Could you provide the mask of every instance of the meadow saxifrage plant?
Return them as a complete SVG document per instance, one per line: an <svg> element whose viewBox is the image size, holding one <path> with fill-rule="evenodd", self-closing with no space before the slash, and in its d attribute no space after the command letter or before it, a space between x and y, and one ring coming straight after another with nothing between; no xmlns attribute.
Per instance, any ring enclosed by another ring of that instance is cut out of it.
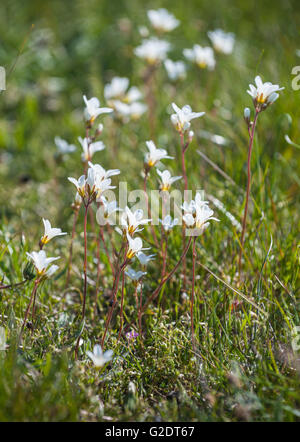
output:
<svg viewBox="0 0 300 442"><path fill-rule="evenodd" d="M239 265L239 273L241 273L242 255L244 244L244 240L246 228L246 224L249 198L251 186L251 158L254 138L258 117L261 112L265 110L278 99L279 95L278 92L284 89L278 85L267 82L263 83L260 76L255 76L255 86L250 84L247 92L252 98L255 111L253 123L250 119L250 115L251 113L249 108L245 108L244 113L244 118L248 127L249 141L247 165L247 177L246 198L243 217L241 238L240 242Z"/></svg>

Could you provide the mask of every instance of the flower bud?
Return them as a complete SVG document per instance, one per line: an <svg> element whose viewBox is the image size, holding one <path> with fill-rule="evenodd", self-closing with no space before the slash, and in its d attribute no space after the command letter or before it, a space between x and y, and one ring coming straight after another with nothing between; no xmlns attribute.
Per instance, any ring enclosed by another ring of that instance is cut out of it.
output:
<svg viewBox="0 0 300 442"><path fill-rule="evenodd" d="M194 131L189 131L188 136L188 142L191 143L193 139L194 135Z"/></svg>
<svg viewBox="0 0 300 442"><path fill-rule="evenodd" d="M250 108L246 107L244 110L244 119L245 121L249 126L250 120L251 113Z"/></svg>

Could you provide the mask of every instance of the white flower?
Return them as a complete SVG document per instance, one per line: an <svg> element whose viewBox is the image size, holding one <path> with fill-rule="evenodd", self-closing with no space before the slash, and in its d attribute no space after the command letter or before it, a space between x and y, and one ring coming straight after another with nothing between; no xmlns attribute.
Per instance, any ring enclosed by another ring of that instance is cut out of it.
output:
<svg viewBox="0 0 300 442"><path fill-rule="evenodd" d="M213 210L208 207L208 202L202 200L201 195L197 193L194 201L190 203L189 208L192 208L192 213L187 213L182 217L187 227L194 228L199 230L198 234L202 234L204 230L208 227L210 223L208 221L212 220L219 221L219 220L213 217Z"/></svg>
<svg viewBox="0 0 300 442"><path fill-rule="evenodd" d="M195 202L196 201L192 200L188 203L187 201L184 201L183 205L181 207L185 213L185 214L189 214L193 215L195 212Z"/></svg>
<svg viewBox="0 0 300 442"><path fill-rule="evenodd" d="M113 109L106 107L101 108L99 100L95 97L92 97L92 98L88 100L86 96L84 94L83 99L84 101L86 106L85 111L85 116L86 120L90 121L90 123L93 123L94 121L100 114L109 113L113 112Z"/></svg>
<svg viewBox="0 0 300 442"><path fill-rule="evenodd" d="M99 368L103 366L112 359L113 354L113 350L107 350L104 354L100 345L96 344L93 349L93 352L87 351L87 355L93 362L95 367Z"/></svg>
<svg viewBox="0 0 300 442"><path fill-rule="evenodd" d="M269 105L276 101L279 96L277 92L284 89L284 87L279 88L279 85L273 84L269 82L263 83L260 76L256 76L255 81L256 87L250 83L249 90L247 90L248 94L252 97L255 107L259 107L261 109L265 109Z"/></svg>
<svg viewBox="0 0 300 442"><path fill-rule="evenodd" d="M106 170L99 164L94 164L91 162L87 163L89 164L90 168L92 168L94 172L99 178L99 179L103 180L119 174L120 174L120 170L118 169L112 169Z"/></svg>
<svg viewBox="0 0 300 442"><path fill-rule="evenodd" d="M171 159L175 158L167 155L167 151L164 149L157 149L154 142L151 139L150 141L146 141L146 144L149 150L149 152L145 154L144 162L148 167L152 167L160 161L160 160L165 159Z"/></svg>
<svg viewBox="0 0 300 442"><path fill-rule="evenodd" d="M68 180L76 186L77 191L79 195L83 198L85 197L85 191L86 179L85 175L81 175L78 180L72 177L68 177Z"/></svg>
<svg viewBox="0 0 300 442"><path fill-rule="evenodd" d="M106 171L99 165L92 165L94 167L89 167L87 173L87 178L84 174L77 180L71 177L68 177L68 180L76 186L78 194L83 198L87 197L96 198L94 197L100 198L101 194L106 190L115 188L115 186L111 186L111 179L107 179L108 173L114 171ZM98 166L101 173L98 173L97 166ZM102 170L104 170L105 175L102 174ZM93 163L89 163L90 165Z"/></svg>
<svg viewBox="0 0 300 442"><path fill-rule="evenodd" d="M124 98L124 101L131 103L136 102L142 98L143 96L141 92L137 87L133 86L128 90L128 91Z"/></svg>
<svg viewBox="0 0 300 442"><path fill-rule="evenodd" d="M214 49L225 54L229 54L232 53L235 41L235 35L232 33L227 33L225 32L221 29L217 29L214 31L210 31L208 32L208 36L212 42Z"/></svg>
<svg viewBox="0 0 300 442"><path fill-rule="evenodd" d="M186 76L186 67L184 62L182 61L177 61L175 62L169 59L168 59L164 61L164 65L170 80L175 81L179 79L184 79Z"/></svg>
<svg viewBox="0 0 300 442"><path fill-rule="evenodd" d="M139 281L143 276L147 274L147 272L140 271L136 271L133 269L129 267L128 268L125 272L125 273L128 277L134 281Z"/></svg>
<svg viewBox="0 0 300 442"><path fill-rule="evenodd" d="M140 252L136 255L138 259L142 266L144 266L148 265L149 262L153 260L156 255L155 254L149 255L144 254L143 252Z"/></svg>
<svg viewBox="0 0 300 442"><path fill-rule="evenodd" d="M200 45L196 44L195 44L192 49L184 49L183 53L186 58L191 61L195 63L198 67L202 68L206 68L209 70L213 70L215 66L215 62L213 49L209 47L201 47Z"/></svg>
<svg viewBox="0 0 300 442"><path fill-rule="evenodd" d="M97 200L102 197L102 193L110 189L114 189L117 187L115 186L111 186L111 179L100 179L97 175L95 176L94 187L95 191Z"/></svg>
<svg viewBox="0 0 300 442"><path fill-rule="evenodd" d="M132 120L138 120L146 111L147 110L147 106L143 103L137 102L130 103L130 104L122 102L118 100L116 100L113 104L117 114L118 114L122 117L125 122L127 122L131 119Z"/></svg>
<svg viewBox="0 0 300 442"><path fill-rule="evenodd" d="M115 220L110 218L118 211L119 211L123 210L119 208L117 204L117 201L115 200L108 202L104 196L102 196L101 199L102 204L97 211L96 215L96 219L99 225L104 225L108 222L109 224L113 225Z"/></svg>
<svg viewBox="0 0 300 442"><path fill-rule="evenodd" d="M77 191L74 199L74 207L75 209L79 209L81 205L82 201L82 199L78 192Z"/></svg>
<svg viewBox="0 0 300 442"><path fill-rule="evenodd" d="M166 215L164 219L160 221L162 225L164 230L167 232L174 228L178 223L178 218L174 218L174 220L171 219L173 218L169 215Z"/></svg>
<svg viewBox="0 0 300 442"><path fill-rule="evenodd" d="M104 96L106 100L108 100L114 98L123 98L129 85L129 78L114 77L111 82L111 83L105 85L104 90Z"/></svg>
<svg viewBox="0 0 300 442"><path fill-rule="evenodd" d="M34 252L30 253L26 252L27 256L28 256L32 259L38 275L39 276L45 275L50 277L58 268L58 266L54 265L52 265L49 269L48 267L50 263L60 258L61 257L49 257L48 259L44 250L40 250L39 252Z"/></svg>
<svg viewBox="0 0 300 442"><path fill-rule="evenodd" d="M44 234L41 239L40 242L42 244L46 244L53 238L57 236L65 235L68 233L62 231L60 228L52 228L50 223L49 220L43 218L44 230Z"/></svg>
<svg viewBox="0 0 300 442"><path fill-rule="evenodd" d="M141 45L135 48L134 52L137 56L146 60L150 64L155 64L165 59L167 53L170 49L170 43L153 37L149 39L143 41Z"/></svg>
<svg viewBox="0 0 300 442"><path fill-rule="evenodd" d="M59 268L59 266L55 265L51 265L53 266L50 266L48 270L47 270L45 274L49 279Z"/></svg>
<svg viewBox="0 0 300 442"><path fill-rule="evenodd" d="M119 100L123 102L130 103L140 100L142 98L142 94L138 88L134 86L127 91L129 84L129 79L124 77L114 77L111 82L104 87L104 95L107 100ZM112 107L114 102L112 101Z"/></svg>
<svg viewBox="0 0 300 442"><path fill-rule="evenodd" d="M184 132L189 129L191 125L190 121L193 119L198 118L204 115L206 113L204 112L193 112L190 106L185 104L181 110L175 103L171 103L173 108L176 113L171 115L171 121L175 127L179 132Z"/></svg>
<svg viewBox="0 0 300 442"><path fill-rule="evenodd" d="M152 220L150 219L144 219L143 216L143 210L139 209L134 212L133 212L126 206L123 214L121 218L121 225L123 229L124 230L131 235L142 230L144 230L139 228L139 226L147 224Z"/></svg>
<svg viewBox="0 0 300 442"><path fill-rule="evenodd" d="M54 140L57 148L60 154L65 154L74 152L76 150L76 146L72 144L70 144L65 140L57 136L56 136Z"/></svg>
<svg viewBox="0 0 300 442"><path fill-rule="evenodd" d="M127 236L128 243L128 247L127 256L126 254L127 259L132 259L136 254L142 250L146 250L142 248L144 247L143 246L142 239L138 237L136 238L132 238L127 232L126 236Z"/></svg>
<svg viewBox="0 0 300 442"><path fill-rule="evenodd" d="M173 183L182 178L182 176L178 176L172 177L170 172L167 170L166 170L162 172L157 169L157 173L160 175L161 179L161 184L160 189L163 191L168 191Z"/></svg>
<svg viewBox="0 0 300 442"><path fill-rule="evenodd" d="M150 10L147 12L148 18L153 28L160 32L167 32L171 31L177 27L180 23L180 21L175 18L171 13L164 8L161 8L157 10Z"/></svg>
<svg viewBox="0 0 300 442"><path fill-rule="evenodd" d="M83 150L82 157L82 161L87 161L91 159L96 152L101 151L105 149L105 145L102 141L94 142L92 143L90 139L86 138L82 139L81 137L77 137L81 145Z"/></svg>

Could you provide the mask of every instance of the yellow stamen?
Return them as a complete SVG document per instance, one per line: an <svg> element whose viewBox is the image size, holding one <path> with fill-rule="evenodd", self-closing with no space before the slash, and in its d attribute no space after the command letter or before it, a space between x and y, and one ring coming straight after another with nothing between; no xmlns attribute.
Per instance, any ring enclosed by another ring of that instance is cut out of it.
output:
<svg viewBox="0 0 300 442"><path fill-rule="evenodd" d="M127 253L127 257L128 259L132 259L135 255L135 252L130 249Z"/></svg>

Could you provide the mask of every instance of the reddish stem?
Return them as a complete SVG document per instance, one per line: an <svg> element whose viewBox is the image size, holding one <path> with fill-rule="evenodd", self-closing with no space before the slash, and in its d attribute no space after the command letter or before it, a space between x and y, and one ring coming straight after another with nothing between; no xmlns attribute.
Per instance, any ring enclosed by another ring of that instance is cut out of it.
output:
<svg viewBox="0 0 300 442"><path fill-rule="evenodd" d="M124 270L127 264L127 260L125 258L125 260L121 266L117 271L115 278L114 288L113 295L113 302L106 322L104 334L101 343L102 350L103 348L105 339L108 329L112 316L117 300L117 293L119 282L120 276Z"/></svg>
<svg viewBox="0 0 300 442"><path fill-rule="evenodd" d="M164 250L163 248L163 243L162 245L162 249L163 263L161 277L162 280L165 274L166 267L167 251L167 245L168 239L167 235L165 235L165 239L161 241L164 243Z"/></svg>
<svg viewBox="0 0 300 442"><path fill-rule="evenodd" d="M107 248L104 236L103 229L101 228L100 232L100 236L103 243L104 249L109 263L113 276L115 272L115 271L112 263L110 257L109 252Z"/></svg>
<svg viewBox="0 0 300 442"><path fill-rule="evenodd" d="M184 190L187 191L188 189L188 181L186 172L185 159L185 152L188 147L189 143L188 140L185 144L184 138L184 134L180 131L181 150L182 170L184 181ZM183 287L185 291L187 283L186 278L186 260L184 257L183 262ZM185 227L183 224L182 233L182 247L184 251L184 249L186 244L185 235Z"/></svg>
<svg viewBox="0 0 300 442"><path fill-rule="evenodd" d="M193 244L192 266L192 284L191 303L190 309L191 321L191 333L193 350L195 351L195 344L194 325L194 313L193 315L194 309L194 303L195 283L195 270L196 254L197 256L196 249L196 241L197 237L194 237Z"/></svg>
<svg viewBox="0 0 300 442"><path fill-rule="evenodd" d="M160 291L163 286L173 275L176 271L179 266L186 255L190 246L192 238L193 237L189 237L189 240L179 260L170 273L163 279L147 301L144 305L141 310L141 314L143 314L147 308L150 303L157 297Z"/></svg>
<svg viewBox="0 0 300 442"><path fill-rule="evenodd" d="M244 238L246 229L246 223L248 208L248 204L250 192L251 184L251 159L254 137L255 129L256 127L259 110L256 109L256 111L253 124L252 126L252 130L250 136L248 152L247 169L247 180L246 199L243 218L242 229L240 249L239 258L239 273L241 273L241 262L244 242Z"/></svg>
<svg viewBox="0 0 300 442"><path fill-rule="evenodd" d="M84 225L84 278L84 285L83 296L82 315L82 322L85 318L86 304L87 284L87 221L89 205L89 200L85 206ZM79 334L75 350L75 357L77 360L80 339L80 335Z"/></svg>
<svg viewBox="0 0 300 442"><path fill-rule="evenodd" d="M19 336L19 344L20 342L24 328L26 324L28 316L32 302L36 294L37 289L40 281L39 279L36 279L34 283L34 285L30 298L26 311L24 316L24 320L22 326Z"/></svg>
<svg viewBox="0 0 300 442"><path fill-rule="evenodd" d="M123 325L123 315L124 297L125 279L125 274L123 270L122 278L122 282L121 297L120 316L120 328L119 332L118 339L119 340L121 336ZM128 248L128 243L125 247L124 260L126 259L126 256Z"/></svg>
<svg viewBox="0 0 300 442"><path fill-rule="evenodd" d="M77 218L78 220L79 209L77 210L75 210L74 215L73 225L71 239L70 247L69 251L69 255L68 268L66 282L66 288L68 287L70 278L71 269L72 263L73 247L74 237L75 237Z"/></svg>
<svg viewBox="0 0 300 442"><path fill-rule="evenodd" d="M145 169L144 184L144 192L146 200L147 206L147 212L149 219L151 216L151 214L149 205L149 201L147 191L147 185L148 173ZM158 249L159 246L158 240L157 238L153 224L151 224L151 228L152 234L155 244Z"/></svg>

